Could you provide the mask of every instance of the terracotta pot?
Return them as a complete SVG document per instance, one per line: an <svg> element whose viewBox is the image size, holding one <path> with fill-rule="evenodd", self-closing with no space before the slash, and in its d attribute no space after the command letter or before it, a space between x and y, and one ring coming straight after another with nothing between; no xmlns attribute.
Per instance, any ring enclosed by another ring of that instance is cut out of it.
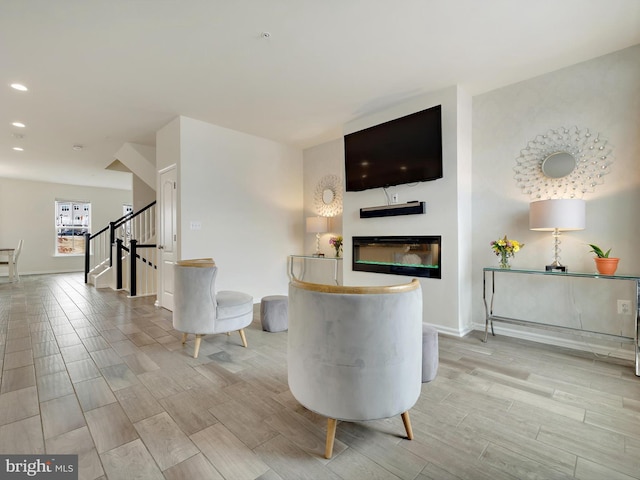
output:
<svg viewBox="0 0 640 480"><path fill-rule="evenodd" d="M619 258L602 258L596 257L594 258L596 265L596 267L599 273L603 275L614 275L618 265Z"/></svg>

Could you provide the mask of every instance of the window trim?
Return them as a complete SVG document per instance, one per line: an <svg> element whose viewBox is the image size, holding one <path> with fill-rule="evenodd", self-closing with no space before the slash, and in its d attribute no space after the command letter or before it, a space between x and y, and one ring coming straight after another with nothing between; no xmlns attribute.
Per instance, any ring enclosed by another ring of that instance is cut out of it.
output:
<svg viewBox="0 0 640 480"><path fill-rule="evenodd" d="M92 211L92 206L90 201L84 201L61 199L56 198L54 202L54 219L55 239L54 256L59 257L80 256L84 256L84 233L91 233ZM71 245L62 246L70 241ZM81 241L81 246L77 243Z"/></svg>

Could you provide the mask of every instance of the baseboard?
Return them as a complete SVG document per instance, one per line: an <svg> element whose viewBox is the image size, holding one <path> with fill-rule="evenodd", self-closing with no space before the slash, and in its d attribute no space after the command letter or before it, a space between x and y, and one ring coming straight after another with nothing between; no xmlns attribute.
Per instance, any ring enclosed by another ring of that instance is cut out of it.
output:
<svg viewBox="0 0 640 480"><path fill-rule="evenodd" d="M465 336L476 329L473 328L469 328L462 330L456 329L435 324L431 324L427 322L423 322L436 329L439 333L460 338Z"/></svg>
<svg viewBox="0 0 640 480"><path fill-rule="evenodd" d="M635 358L633 351L622 348L596 344L586 340L576 340L540 333L540 331L524 330L510 328L496 322L494 322L494 330L496 335L500 335L552 345L563 347L575 350L591 352L601 356L608 356L633 361ZM473 324L473 330L485 331L485 324ZM489 343L491 340L491 334L489 331ZM575 336L580 336L578 331Z"/></svg>
<svg viewBox="0 0 640 480"><path fill-rule="evenodd" d="M26 272L20 271L19 274L20 276L41 275L57 274L68 273L83 273L83 270L73 269L68 270L58 270L36 271L32 271ZM8 277L8 274L0 274L0 277Z"/></svg>

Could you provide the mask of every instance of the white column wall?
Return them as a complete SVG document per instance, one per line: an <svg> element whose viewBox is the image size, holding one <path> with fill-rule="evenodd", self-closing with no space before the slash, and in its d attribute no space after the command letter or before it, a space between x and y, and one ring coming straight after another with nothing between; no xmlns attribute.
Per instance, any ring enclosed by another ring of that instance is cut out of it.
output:
<svg viewBox="0 0 640 480"><path fill-rule="evenodd" d="M472 97L462 89L458 87L457 92L457 212L458 280L459 289L458 306L459 332L464 335L473 328L472 313L472 246L469 239L473 238L472 221Z"/></svg>
<svg viewBox="0 0 640 480"><path fill-rule="evenodd" d="M288 281L286 266L287 255L302 251L304 226L302 222L303 184L301 150L279 143L185 117L179 117L179 128L172 123L168 126L174 135L179 131L178 186L179 204L178 230L180 258L214 257L219 269L216 286L221 290L238 290L251 294L257 303L262 296L287 293ZM171 160L164 154L158 156L159 168L170 164ZM175 148L175 140L163 142ZM191 228L194 223L200 224L200 229Z"/></svg>
<svg viewBox="0 0 640 480"><path fill-rule="evenodd" d="M431 93L354 121L344 126L346 134L437 105L442 104L443 152L443 179L411 185L402 185L388 188L389 194L398 193L400 203L415 200L426 202L426 215L415 215L360 219L359 208L386 205L386 198L381 188L359 192L345 192L343 223L343 230L345 239L344 280L346 285L387 285L408 282L412 277L352 271L352 236L398 235L438 235L442 237L442 279L421 278L424 303L423 321L437 325L440 331L457 335L465 334L471 319L462 316L470 311L470 296L471 284L467 269L470 264L469 243L461 240L461 233L468 234L470 213L470 182L469 177L470 155L469 140L458 138L460 133L470 131L470 99L455 86L440 91ZM466 169L459 175L460 168Z"/></svg>
<svg viewBox="0 0 640 480"><path fill-rule="evenodd" d="M344 146L342 137L304 150L304 215L303 222L306 222L306 217L317 216L314 195L317 185L325 175L334 175L341 179L344 191ZM317 260L305 260L303 265L301 261L297 261L294 270L295 275L304 274L302 279L309 282L329 284L333 284L336 265L335 261ZM335 256L335 250L329 245L329 241L332 236L342 235L342 214L328 219L328 232L320 234L320 250L328 258ZM304 243L303 251L298 253L309 255L316 251L316 235L312 233L306 233L306 224L303 223ZM338 264L338 282L342 284L343 261L341 259Z"/></svg>
<svg viewBox="0 0 640 480"><path fill-rule="evenodd" d="M318 215L315 209L314 194L316 187L325 175L335 175L342 179L344 185L344 150L343 139L340 138L305 150L304 155L304 218ZM335 251L328 243L331 236L342 235L342 214L329 219L329 232L321 234L320 251L327 256L335 256ZM316 248L316 235L305 231L304 244L304 251L298 253L310 254L314 253Z"/></svg>

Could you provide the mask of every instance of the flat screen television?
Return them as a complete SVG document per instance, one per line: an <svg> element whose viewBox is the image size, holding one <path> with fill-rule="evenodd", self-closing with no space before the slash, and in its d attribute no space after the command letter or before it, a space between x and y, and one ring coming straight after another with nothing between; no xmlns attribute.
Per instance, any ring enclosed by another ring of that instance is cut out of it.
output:
<svg viewBox="0 0 640 480"><path fill-rule="evenodd" d="M349 134L344 137L345 153L345 174L347 191L359 191L375 188L434 180L443 177L442 154L442 138L441 105L434 107Z"/></svg>

